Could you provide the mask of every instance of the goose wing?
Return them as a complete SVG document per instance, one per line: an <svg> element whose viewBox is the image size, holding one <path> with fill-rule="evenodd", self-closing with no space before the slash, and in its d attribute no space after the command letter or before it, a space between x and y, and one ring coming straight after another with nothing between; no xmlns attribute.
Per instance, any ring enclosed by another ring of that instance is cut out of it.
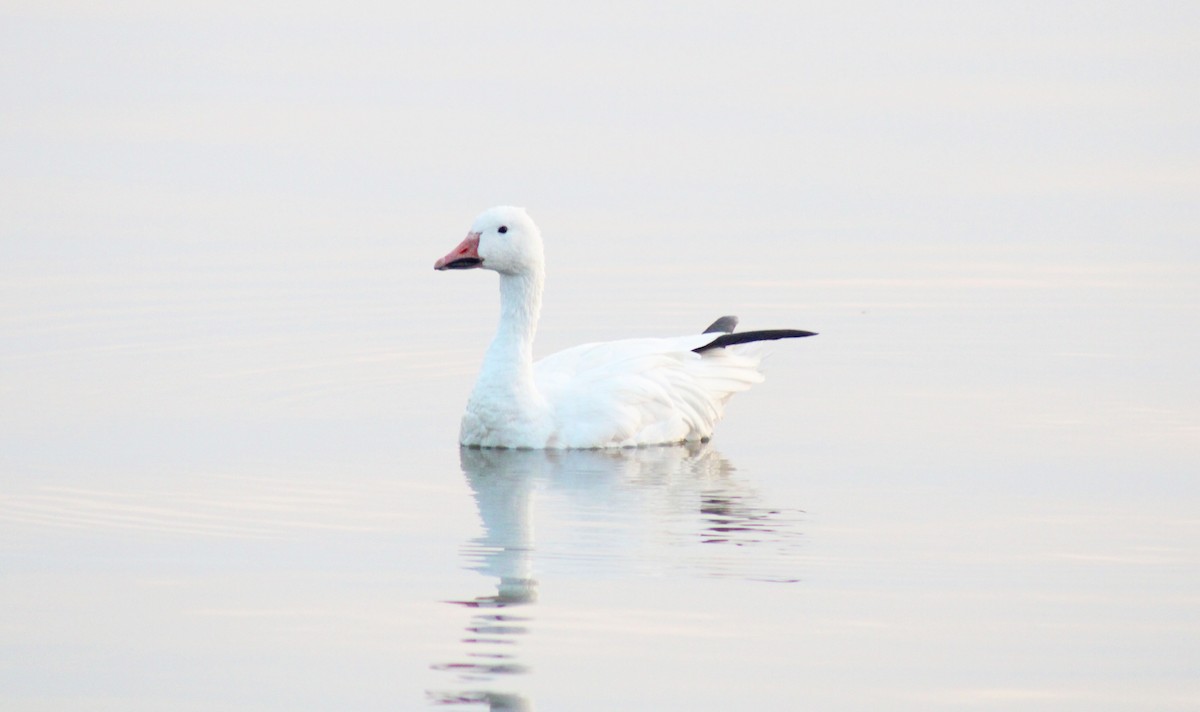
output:
<svg viewBox="0 0 1200 712"><path fill-rule="evenodd" d="M709 438L729 396L763 380L757 355L734 348L703 349L714 341L713 332L669 338L644 338L581 345L549 356L534 364L535 383L551 409L557 447L598 447L644 445Z"/></svg>

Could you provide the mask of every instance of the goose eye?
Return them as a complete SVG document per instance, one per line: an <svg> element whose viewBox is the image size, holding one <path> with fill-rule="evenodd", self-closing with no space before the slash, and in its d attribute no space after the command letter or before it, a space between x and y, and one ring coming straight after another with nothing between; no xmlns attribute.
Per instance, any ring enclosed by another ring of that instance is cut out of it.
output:
<svg viewBox="0 0 1200 712"><path fill-rule="evenodd" d="M502 234L506 234L508 230L507 226L502 225L498 228L498 232Z"/></svg>

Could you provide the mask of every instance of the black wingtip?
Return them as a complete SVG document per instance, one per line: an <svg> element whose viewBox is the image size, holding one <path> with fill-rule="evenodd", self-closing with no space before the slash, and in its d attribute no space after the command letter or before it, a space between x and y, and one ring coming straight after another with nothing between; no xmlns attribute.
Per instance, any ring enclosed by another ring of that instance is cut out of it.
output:
<svg viewBox="0 0 1200 712"><path fill-rule="evenodd" d="M727 315L719 318L706 328L702 333L731 333L735 330L738 323L738 317L731 315Z"/></svg>
<svg viewBox="0 0 1200 712"><path fill-rule="evenodd" d="M696 353L702 353L712 349L752 342L816 336L816 332L788 329L778 329L776 330L765 330L735 333L723 333L711 342L692 350Z"/></svg>

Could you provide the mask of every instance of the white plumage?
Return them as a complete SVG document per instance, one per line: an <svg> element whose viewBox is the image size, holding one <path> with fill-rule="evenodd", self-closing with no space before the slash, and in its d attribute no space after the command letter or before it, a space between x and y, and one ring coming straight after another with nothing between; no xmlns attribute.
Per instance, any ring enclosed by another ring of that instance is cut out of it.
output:
<svg viewBox="0 0 1200 712"><path fill-rule="evenodd" d="M576 346L532 362L532 346L541 304L544 264L540 230L521 208L499 207L482 212L461 244L435 264L436 269L488 268L500 273L501 315L497 334L488 350L462 420L460 443L467 446L521 448L605 448L673 443L709 439L729 397L762 381L759 350L736 343L812 335L811 332L784 330L726 335L737 321L729 317L713 325L722 331L669 338L641 338Z"/></svg>

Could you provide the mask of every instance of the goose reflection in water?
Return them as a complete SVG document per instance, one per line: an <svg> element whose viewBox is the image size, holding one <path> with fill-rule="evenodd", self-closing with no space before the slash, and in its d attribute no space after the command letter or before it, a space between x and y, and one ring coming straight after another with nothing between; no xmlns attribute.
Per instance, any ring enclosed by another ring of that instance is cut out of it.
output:
<svg viewBox="0 0 1200 712"><path fill-rule="evenodd" d="M483 691L530 669L519 660L519 640L534 628L530 612L539 595L535 567L563 576L679 569L685 573L789 583L799 580L792 569L798 559L786 554L798 549L801 510L764 507L750 484L734 476L734 467L708 444L597 450L517 450L461 448L460 463L476 501L484 532L462 548L466 567L492 579L495 589L472 598L447 602L473 611L464 636L465 660L434 664L432 668L456 673L460 685L476 687L474 691L431 694L437 704L487 705L490 710L530 710L533 706L520 694ZM535 518L553 534L535 547ZM765 549L765 556L755 557L753 549ZM545 502L540 513L534 509L537 500ZM661 546L645 545L647 538Z"/></svg>

